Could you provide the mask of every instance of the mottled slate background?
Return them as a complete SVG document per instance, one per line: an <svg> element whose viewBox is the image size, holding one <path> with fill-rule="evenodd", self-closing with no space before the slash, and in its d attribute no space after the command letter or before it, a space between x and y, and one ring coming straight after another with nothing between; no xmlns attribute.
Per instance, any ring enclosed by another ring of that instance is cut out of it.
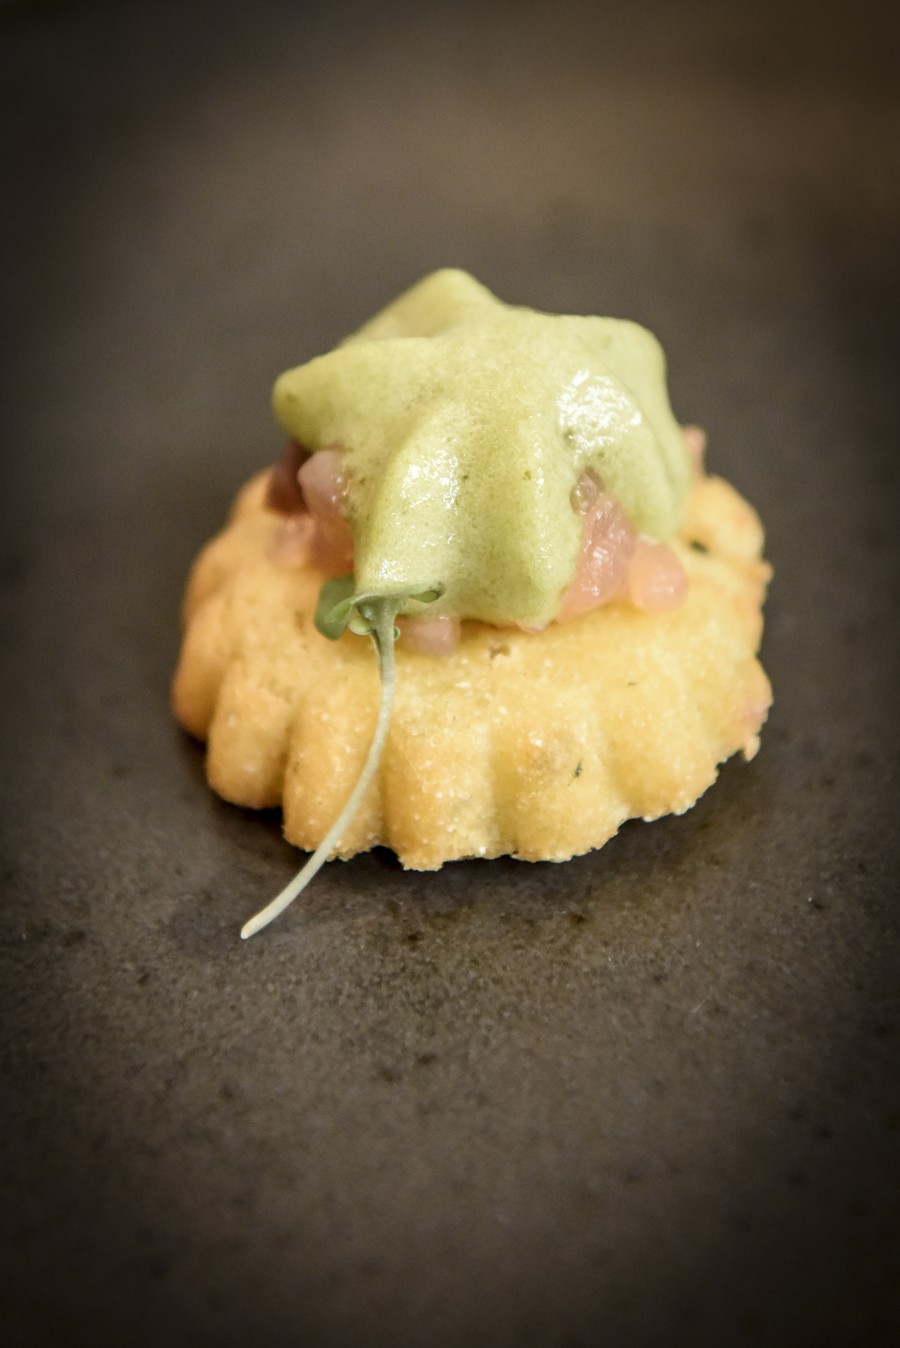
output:
<svg viewBox="0 0 900 1348"><path fill-rule="evenodd" d="M898 1086L897 604L900 47L892 6L704 3L257 4L7 4L0 7L4 348L2 591L2 1155L0 1322L11 1345L554 1345L888 1344L900 1333L900 1092ZM716 789L684 818L628 827L603 851L566 866L461 862L436 875L404 874L386 852L327 868L304 904L263 937L241 945L237 927L293 870L277 821L221 806L203 786L201 754L173 726L166 707L183 575L240 482L280 448L267 403L273 374L325 348L422 273L444 263L466 266L505 298L551 309L630 315L655 329L668 349L675 411L710 428L712 468L729 475L763 512L776 573L763 652L777 695L759 759L727 766Z"/></svg>

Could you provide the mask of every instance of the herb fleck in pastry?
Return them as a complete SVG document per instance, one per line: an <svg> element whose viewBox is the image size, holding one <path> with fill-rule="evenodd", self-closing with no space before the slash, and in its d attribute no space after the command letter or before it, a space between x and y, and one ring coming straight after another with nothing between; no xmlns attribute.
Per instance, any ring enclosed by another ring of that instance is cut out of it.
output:
<svg viewBox="0 0 900 1348"><path fill-rule="evenodd" d="M326 859L385 844L411 869L433 869L452 859L509 854L531 860L563 860L601 845L630 817L652 818L688 809L715 778L718 765L737 751L751 758L772 698L757 656L768 571L758 517L731 486L703 471L703 433L677 425L668 402L663 355L654 337L635 324L607 318L547 315L503 304L463 272L442 271L425 278L333 351L279 377L273 407L288 442L279 465L255 477L239 495L228 523L195 562L185 601L185 636L172 694L175 713L188 732L207 740L209 783L226 799L248 807L283 806L286 838L314 854L285 892L243 929L247 936L281 912Z"/></svg>

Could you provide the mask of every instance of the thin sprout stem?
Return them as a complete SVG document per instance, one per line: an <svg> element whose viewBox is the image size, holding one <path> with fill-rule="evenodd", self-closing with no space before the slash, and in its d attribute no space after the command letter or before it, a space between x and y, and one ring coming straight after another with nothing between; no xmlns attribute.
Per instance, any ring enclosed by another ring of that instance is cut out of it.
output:
<svg viewBox="0 0 900 1348"><path fill-rule="evenodd" d="M381 684L380 705L375 730L362 771L345 805L319 845L298 873L272 901L245 924L240 933L242 939L247 939L265 927L286 909L311 881L336 847L356 813L378 768L389 732L395 688L394 625L395 611L391 606L379 605L371 634L378 655Z"/></svg>

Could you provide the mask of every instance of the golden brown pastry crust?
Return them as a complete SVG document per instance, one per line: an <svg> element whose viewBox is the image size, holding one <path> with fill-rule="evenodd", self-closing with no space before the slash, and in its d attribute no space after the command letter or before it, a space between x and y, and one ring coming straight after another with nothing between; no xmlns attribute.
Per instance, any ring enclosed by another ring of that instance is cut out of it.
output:
<svg viewBox="0 0 900 1348"><path fill-rule="evenodd" d="M529 860L561 860L603 845L629 817L651 818L688 809L715 778L719 764L739 750L752 758L772 698L769 683L755 656L762 632L761 607L771 568L761 559L763 532L754 510L723 479L702 477L692 490L685 527L673 544L691 582L686 603L670 613L646 614L617 602L536 635L466 623L459 648L451 656L428 656L397 647L397 691L389 739L377 779L338 849L342 858L383 843L409 868L428 870L460 857L512 855ZM312 619L322 576L309 566L291 567L273 556L286 523L263 505L268 473L262 473L240 492L227 527L199 554L185 598L185 637L172 692L175 714L188 732L208 742L207 771L210 785L227 800L251 808L283 805L285 837L312 851L341 810L365 759L379 700L376 662L370 640L348 633L335 643L317 633Z"/></svg>

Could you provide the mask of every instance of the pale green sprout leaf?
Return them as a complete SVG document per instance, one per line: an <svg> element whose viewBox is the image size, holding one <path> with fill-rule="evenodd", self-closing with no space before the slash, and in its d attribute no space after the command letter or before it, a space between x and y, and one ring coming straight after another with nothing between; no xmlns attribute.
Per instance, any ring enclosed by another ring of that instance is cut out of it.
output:
<svg viewBox="0 0 900 1348"><path fill-rule="evenodd" d="M394 620L410 601L426 604L438 599L445 588L440 585L429 588L413 587L388 594L354 594L352 575L326 580L321 589L315 616L315 626L325 636L336 641L349 626L352 631L371 636L377 654L381 689L379 710L374 733L363 768L343 808L319 845L301 869L275 899L246 923L240 932L243 940L263 929L289 906L306 887L338 845L356 813L378 769L389 732L396 680L394 643L399 633Z"/></svg>
<svg viewBox="0 0 900 1348"><path fill-rule="evenodd" d="M314 619L317 630L329 639L337 640L347 628L360 635L370 635L374 632L378 617L384 604L392 605L395 617L409 602L427 604L433 602L443 594L445 588L441 585L424 588L412 586L386 593L380 592L354 593L354 577L350 574L327 580L321 588Z"/></svg>
<svg viewBox="0 0 900 1348"><path fill-rule="evenodd" d="M352 615L355 600L354 589L354 578L351 574L330 579L324 582L320 590L314 617L315 626L320 633L330 639L337 640L346 628Z"/></svg>

